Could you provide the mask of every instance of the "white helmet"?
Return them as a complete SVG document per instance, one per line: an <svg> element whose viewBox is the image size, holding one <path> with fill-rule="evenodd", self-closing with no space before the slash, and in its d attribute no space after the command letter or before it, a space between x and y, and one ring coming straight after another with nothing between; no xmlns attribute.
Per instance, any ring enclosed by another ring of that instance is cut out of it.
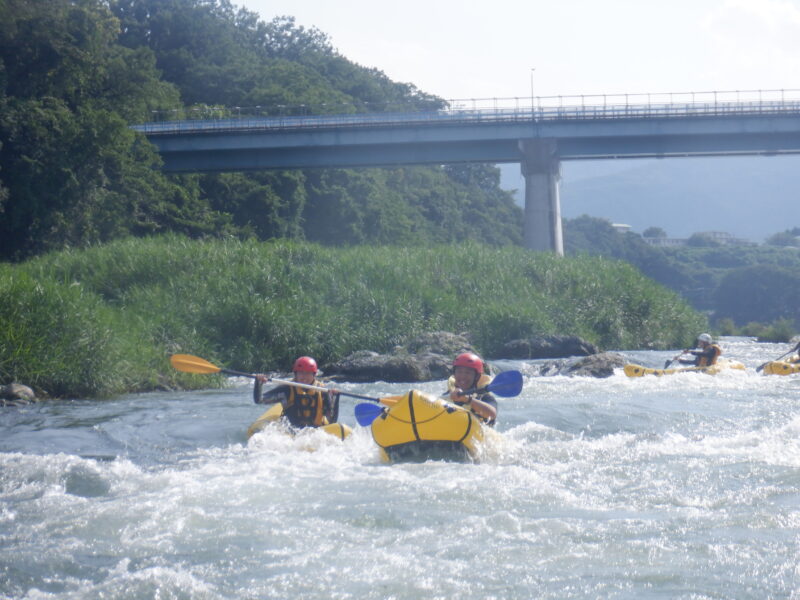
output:
<svg viewBox="0 0 800 600"><path fill-rule="evenodd" d="M712 338L710 334L706 333L703 333L698 336L698 341L708 343L712 343Z"/></svg>

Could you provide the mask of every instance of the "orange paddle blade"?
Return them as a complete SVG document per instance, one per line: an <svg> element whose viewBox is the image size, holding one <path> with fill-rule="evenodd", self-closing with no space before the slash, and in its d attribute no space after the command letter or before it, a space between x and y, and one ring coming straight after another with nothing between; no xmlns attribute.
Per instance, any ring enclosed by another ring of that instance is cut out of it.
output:
<svg viewBox="0 0 800 600"><path fill-rule="evenodd" d="M175 354L170 357L170 363L175 369L183 372L203 374L217 373L221 372L221 368L199 357L186 354Z"/></svg>

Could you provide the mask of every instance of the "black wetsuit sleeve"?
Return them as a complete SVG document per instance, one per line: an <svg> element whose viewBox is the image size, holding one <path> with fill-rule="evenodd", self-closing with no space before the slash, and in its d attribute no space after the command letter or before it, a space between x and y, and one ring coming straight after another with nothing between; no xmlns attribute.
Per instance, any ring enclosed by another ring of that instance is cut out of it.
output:
<svg viewBox="0 0 800 600"><path fill-rule="evenodd" d="M287 401L289 397L289 386L283 385L270 389L262 393L261 389L262 387L259 381L257 379L254 388L254 402L258 404L270 404Z"/></svg>
<svg viewBox="0 0 800 600"><path fill-rule="evenodd" d="M324 395L325 411L329 423L334 423L338 422L339 404L340 394L326 394Z"/></svg>

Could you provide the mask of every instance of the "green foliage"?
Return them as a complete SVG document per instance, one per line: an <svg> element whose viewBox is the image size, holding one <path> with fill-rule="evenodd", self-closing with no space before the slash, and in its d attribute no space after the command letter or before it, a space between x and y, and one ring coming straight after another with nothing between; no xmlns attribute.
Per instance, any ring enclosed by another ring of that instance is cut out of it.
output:
<svg viewBox="0 0 800 600"><path fill-rule="evenodd" d="M130 123L150 120L168 108L170 117L236 116L244 105L261 105L270 114L435 109L443 103L408 84L395 83L379 71L358 66L337 53L322 32L297 26L290 17L261 23L256 14L233 6L228 0L8 0L0 3L0 199L0 259L18 260L55 249L88 246L120 238L176 231L193 238L214 237L310 239L324 244L384 243L413 244L473 239L499 245L521 242L521 212L509 194L500 190L498 170L491 166L217 174L165 176L158 171L160 159L145 138L129 129Z"/></svg>
<svg viewBox="0 0 800 600"><path fill-rule="evenodd" d="M787 343L791 341L796 334L798 329L798 324L790 319L785 318L783 319L778 319L765 328L758 336L758 341L762 342Z"/></svg>
<svg viewBox="0 0 800 600"><path fill-rule="evenodd" d="M111 377L113 369L122 364L121 349L115 343L115 330L119 324L114 322L114 312L104 305L95 294L87 291L79 284L62 284L48 278L34 278L21 270L2 269L0 273L0 379L4 382L21 381L51 395L62 396L103 395L122 392L132 382L126 377L131 374L124 371Z"/></svg>
<svg viewBox="0 0 800 600"><path fill-rule="evenodd" d="M722 279L715 293L716 313L721 318L727 317L736 322L744 322L756 314L760 322L770 322L785 318L800 328L800 272L782 266L766 265L756 265L731 270Z"/></svg>
<svg viewBox="0 0 800 600"><path fill-rule="evenodd" d="M800 254L795 249L766 246L705 245L663 248L649 246L634 234L620 234L606 221L585 216L564 222L565 248L568 254L591 253L626 260L640 269L643 274L676 291L696 308L713 314L718 327L736 329L737 325L754 322L765 324L781 318L797 319L797 274L800 270ZM721 319L731 320L723 325Z"/></svg>
<svg viewBox="0 0 800 600"><path fill-rule="evenodd" d="M658 227L649 227L642 233L642 237L647 238L668 238L667 234L662 228Z"/></svg>
<svg viewBox="0 0 800 600"><path fill-rule="evenodd" d="M589 257L566 259L513 247L500 248L472 243L430 247L351 247L332 249L313 244L288 242L192 241L180 236L124 240L85 250L51 253L1 271L0 334L0 378L28 382L57 395L103 395L117 391L179 385L209 385L208 377L182 377L167 367L166 358L175 352L193 353L233 368L250 371L288 369L296 355L311 354L324 363L363 349L386 351L420 333L437 330L468 332L481 352L496 358L502 345L511 339L540 334L576 334L605 348L664 348L685 346L707 323L681 300L624 263Z"/></svg>
<svg viewBox="0 0 800 600"><path fill-rule="evenodd" d="M800 228L796 227L795 228L774 234L765 241L769 245L781 247L800 247Z"/></svg>
<svg viewBox="0 0 800 600"><path fill-rule="evenodd" d="M612 227L611 223L604 219L595 218L584 215L575 219L564 221L565 253L569 255L588 254L604 256L629 262L648 276L668 287L682 293L691 301L692 297L684 292L694 288L695 284L681 264L677 264L661 249L650 246L634 233L621 233Z"/></svg>
<svg viewBox="0 0 800 600"><path fill-rule="evenodd" d="M687 247L704 248L710 247L711 248L718 247L721 245L719 241L715 239L707 233L694 233L687 239Z"/></svg>

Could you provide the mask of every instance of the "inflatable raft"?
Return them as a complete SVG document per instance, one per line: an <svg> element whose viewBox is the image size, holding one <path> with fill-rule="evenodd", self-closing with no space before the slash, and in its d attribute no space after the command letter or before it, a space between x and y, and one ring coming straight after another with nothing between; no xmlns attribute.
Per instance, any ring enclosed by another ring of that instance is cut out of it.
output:
<svg viewBox="0 0 800 600"><path fill-rule="evenodd" d="M499 435L492 429L483 425L480 419L467 410L440 398L435 398L413 389L406 394L385 399L393 402L370 425L373 438L380 449L381 457L384 462L422 462L429 460L475 461L478 457L479 446L484 442L486 437Z"/></svg>
<svg viewBox="0 0 800 600"><path fill-rule="evenodd" d="M255 421L247 430L247 437L248 439L253 435L263 430L271 424L276 424L283 417L283 406L278 403L274 404ZM349 426L339 423L329 424L323 425L318 428L344 441L353 431ZM287 425L284 430L291 433L292 429Z"/></svg>
<svg viewBox="0 0 800 600"><path fill-rule="evenodd" d="M683 367L664 369L650 368L635 364L626 364L623 369L626 376L631 377L642 377L646 375L653 375L657 376L670 375L681 373L687 373L698 372L713 375L729 369L741 370L745 370L745 366L742 362L721 358L713 365L706 367Z"/></svg>
<svg viewBox="0 0 800 600"><path fill-rule="evenodd" d="M788 375L800 373L800 362L773 361L766 364L763 369L763 373L766 375Z"/></svg>

